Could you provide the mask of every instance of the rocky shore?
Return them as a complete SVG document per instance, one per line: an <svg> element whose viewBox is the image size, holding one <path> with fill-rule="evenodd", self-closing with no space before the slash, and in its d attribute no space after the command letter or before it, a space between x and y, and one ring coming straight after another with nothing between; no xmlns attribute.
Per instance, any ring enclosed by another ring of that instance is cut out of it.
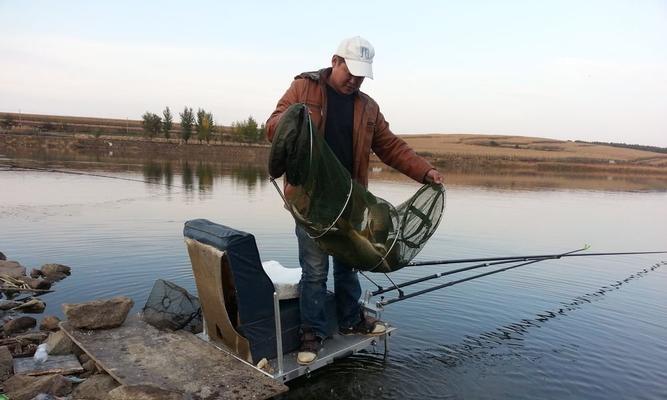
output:
<svg viewBox="0 0 667 400"><path fill-rule="evenodd" d="M16 261L10 260L0 251L0 399L23 400L75 399L104 400L143 399L184 399L182 394L150 386L122 386L102 369L93 359L74 343L61 326L60 318L52 315L45 316L39 321L32 316L44 312L45 304L38 296L52 291L55 284L71 274L71 268L61 264L46 264L27 273L27 269ZM82 330L110 329L122 325L134 304L131 298L123 296L77 304L62 304L62 309L69 327Z"/></svg>

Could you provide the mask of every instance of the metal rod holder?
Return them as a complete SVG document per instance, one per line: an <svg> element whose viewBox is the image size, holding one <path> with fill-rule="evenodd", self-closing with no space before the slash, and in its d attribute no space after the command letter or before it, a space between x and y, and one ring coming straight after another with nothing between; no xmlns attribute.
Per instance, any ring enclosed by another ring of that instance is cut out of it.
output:
<svg viewBox="0 0 667 400"><path fill-rule="evenodd" d="M276 342L278 369L278 374L279 376L283 374L284 365L283 360L282 332L281 325L280 311L278 294L275 291L273 294L274 312L276 333Z"/></svg>

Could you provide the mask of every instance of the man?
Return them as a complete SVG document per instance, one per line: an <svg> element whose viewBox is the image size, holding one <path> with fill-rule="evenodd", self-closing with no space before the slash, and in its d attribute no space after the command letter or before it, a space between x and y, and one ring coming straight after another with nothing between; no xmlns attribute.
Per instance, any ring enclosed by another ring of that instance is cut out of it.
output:
<svg viewBox="0 0 667 400"><path fill-rule="evenodd" d="M295 103L304 103L308 106L313 123L344 167L348 169L353 179L365 187L368 183L369 154L371 150L385 163L419 182L442 184L442 177L433 166L414 152L404 141L393 134L374 100L358 90L366 77L373 79L372 66L374 50L369 41L357 36L342 41L332 59L330 68L299 74L281 99L266 124L268 139L272 139L281 116L289 106ZM301 345L297 358L298 364L305 365L312 363L316 358L326 334L325 296L329 262L327 256L298 224L296 230L302 274L300 285L300 301L302 328ZM384 324L363 314L359 302L361 290L356 271L334 258L334 290L338 315L338 326L341 334L381 335L387 330Z"/></svg>

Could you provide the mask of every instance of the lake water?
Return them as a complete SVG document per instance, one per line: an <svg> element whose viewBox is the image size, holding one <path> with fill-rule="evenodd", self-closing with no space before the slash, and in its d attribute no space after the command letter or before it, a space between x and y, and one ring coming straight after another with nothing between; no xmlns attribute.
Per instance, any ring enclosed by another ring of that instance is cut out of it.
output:
<svg viewBox="0 0 667 400"><path fill-rule="evenodd" d="M538 263L447 288L388 306L382 316L399 329L391 338L387 361L374 354L363 354L348 358L291 384L286 398L489 399L667 399L667 266L664 255L577 257ZM204 163L85 160L40 162L24 159L17 162L76 170L123 179L28 170L8 170L1 167L14 159L0 159L0 252L30 268L53 262L72 266L73 275L55 285L55 292L42 296L47 303L46 314L62 315L59 304L120 295L133 297L136 312L142 307L156 278L168 279L194 293L195 287L182 235L183 224L188 219L205 218L255 234L262 259L276 259L286 266L299 267L292 221L261 166ZM418 260L567 252L591 243L594 252L667 250L667 191L634 191L588 190L579 182L576 189L541 187L535 176L528 188L515 184L476 186L459 177L447 187L447 204L444 219ZM420 187L412 182L385 173L372 175L370 191L398 205ZM453 268L425 266L403 269L391 275L397 282ZM415 286L415 290L428 287L430 282ZM372 275L385 286L388 280ZM362 278L365 289L374 287ZM483 181L494 182L492 175Z"/></svg>

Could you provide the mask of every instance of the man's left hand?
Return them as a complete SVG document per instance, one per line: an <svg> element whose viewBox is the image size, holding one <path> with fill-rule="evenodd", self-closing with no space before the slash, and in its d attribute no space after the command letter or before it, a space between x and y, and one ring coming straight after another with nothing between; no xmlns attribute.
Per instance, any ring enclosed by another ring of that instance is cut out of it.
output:
<svg viewBox="0 0 667 400"><path fill-rule="evenodd" d="M432 183L439 184L443 184L443 178L439 172L435 169L430 169L427 173L424 179L425 183L434 184Z"/></svg>

